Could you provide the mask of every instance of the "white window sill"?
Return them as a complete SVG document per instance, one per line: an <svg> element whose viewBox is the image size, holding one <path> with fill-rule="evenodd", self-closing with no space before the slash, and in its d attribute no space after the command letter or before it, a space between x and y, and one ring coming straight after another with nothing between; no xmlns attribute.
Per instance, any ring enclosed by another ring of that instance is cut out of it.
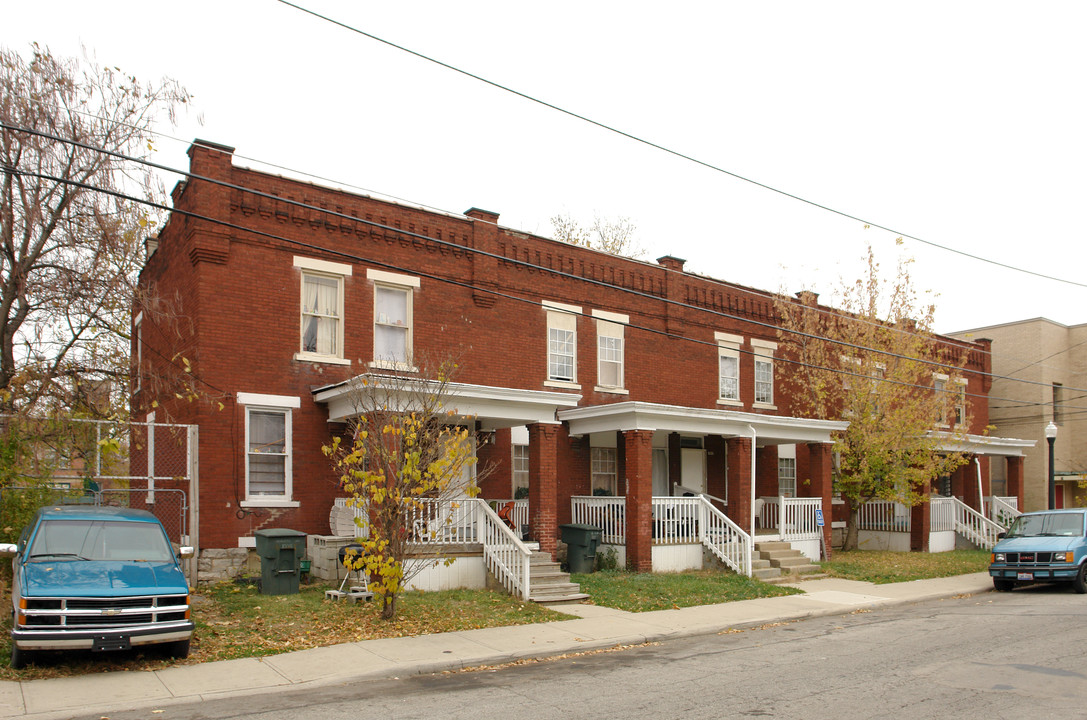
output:
<svg viewBox="0 0 1087 720"><path fill-rule="evenodd" d="M735 407L743 407L743 402L739 400L730 399L718 398L716 404L724 406Z"/></svg>
<svg viewBox="0 0 1087 720"><path fill-rule="evenodd" d="M339 365L350 365L351 361L346 359L337 357L305 352L298 352L294 354L293 359L297 361L301 361Z"/></svg>
<svg viewBox="0 0 1087 720"><path fill-rule="evenodd" d="M241 501L240 506L244 508L278 507L287 508L296 508L300 506L300 502L284 499L269 498L267 499L252 499Z"/></svg>
<svg viewBox="0 0 1087 720"><path fill-rule="evenodd" d="M752 404L753 409L778 410L777 406L771 403L759 403L757 402Z"/></svg>
<svg viewBox="0 0 1087 720"><path fill-rule="evenodd" d="M418 368L405 363L378 361L373 361L367 365L372 369L383 369L410 372L418 372Z"/></svg>
<svg viewBox="0 0 1087 720"><path fill-rule="evenodd" d="M575 382L552 380L548 380L543 383L545 387L561 388L566 389L580 390L581 388L580 384Z"/></svg>
<svg viewBox="0 0 1087 720"><path fill-rule="evenodd" d="M629 390L615 387L595 386L594 389L595 392L607 393L625 395L629 395Z"/></svg>

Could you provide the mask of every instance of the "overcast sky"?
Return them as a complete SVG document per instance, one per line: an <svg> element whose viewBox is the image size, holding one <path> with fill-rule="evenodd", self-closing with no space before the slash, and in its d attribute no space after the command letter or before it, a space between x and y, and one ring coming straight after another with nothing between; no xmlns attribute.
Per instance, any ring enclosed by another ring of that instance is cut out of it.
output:
<svg viewBox="0 0 1087 720"><path fill-rule="evenodd" d="M397 44L720 168L868 221L970 254L1077 282L1086 282L1087 239L1080 218L1087 187L1085 92L1087 2L685 3L337 2L298 0L300 4ZM460 213L473 206L499 212L502 225L550 236L550 216L564 212L588 224L594 216L630 218L649 260L669 253L686 259L688 270L765 290L815 289L828 301L843 280L857 277L868 241L890 273L900 254L913 258L917 287L938 293L937 329L945 332L1042 316L1067 324L1087 323L1087 289L1008 270L911 241L896 248L895 236L632 141L451 71L271 0L190 1L184 2L7 2L0 25L0 44L24 50L34 40L63 55L79 55L81 42L101 62L149 80L171 75L195 94L195 112L172 132L182 142L160 142L159 162L186 169L185 147L196 137L234 146L236 153L416 203Z"/></svg>

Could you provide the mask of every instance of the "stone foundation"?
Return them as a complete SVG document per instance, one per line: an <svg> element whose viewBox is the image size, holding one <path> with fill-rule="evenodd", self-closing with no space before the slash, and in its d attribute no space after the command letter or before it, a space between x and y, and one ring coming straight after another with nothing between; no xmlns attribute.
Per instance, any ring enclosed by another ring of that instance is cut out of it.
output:
<svg viewBox="0 0 1087 720"><path fill-rule="evenodd" d="M256 564L255 574L250 568L252 564L250 558L251 550L247 548L229 548L221 549L209 548L201 551L197 563L197 582L214 582L234 579L240 576L247 576L260 573L259 559L253 552L252 557Z"/></svg>

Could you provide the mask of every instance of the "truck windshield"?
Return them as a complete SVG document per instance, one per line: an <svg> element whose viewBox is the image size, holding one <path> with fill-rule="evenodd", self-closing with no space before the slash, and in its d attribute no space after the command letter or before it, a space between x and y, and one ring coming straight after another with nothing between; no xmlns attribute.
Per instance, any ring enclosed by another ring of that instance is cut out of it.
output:
<svg viewBox="0 0 1087 720"><path fill-rule="evenodd" d="M74 561L95 560L169 562L173 560L173 552L160 527L153 523L91 520L46 520L41 523L26 559L32 561L70 560Z"/></svg>
<svg viewBox="0 0 1087 720"><path fill-rule="evenodd" d="M1084 536L1084 515L1077 513L1055 513L1049 514L1024 515L1017 518L1007 533L1007 537L1067 536L1065 537Z"/></svg>

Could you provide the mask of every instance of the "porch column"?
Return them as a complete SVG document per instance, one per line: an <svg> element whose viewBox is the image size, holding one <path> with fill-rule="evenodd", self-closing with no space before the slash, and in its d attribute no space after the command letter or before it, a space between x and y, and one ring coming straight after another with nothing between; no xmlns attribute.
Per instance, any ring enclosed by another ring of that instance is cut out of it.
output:
<svg viewBox="0 0 1087 720"><path fill-rule="evenodd" d="M824 521L823 532L826 551L829 559L832 545L833 496L832 455L833 445L829 443L810 443L806 445L808 457L806 483L798 476L798 494L805 497L820 497Z"/></svg>
<svg viewBox="0 0 1087 720"><path fill-rule="evenodd" d="M625 477L626 563L629 570L637 572L652 572L652 431L622 431L620 435Z"/></svg>
<svg viewBox="0 0 1087 720"><path fill-rule="evenodd" d="M529 435L529 502L532 537L539 542L541 551L549 553L554 561L557 547L557 484L557 425L537 423L527 426Z"/></svg>
<svg viewBox="0 0 1087 720"><path fill-rule="evenodd" d="M910 509L911 517L911 551L920 552L928 552L931 526L931 506L928 500L929 494L924 501Z"/></svg>
<svg viewBox="0 0 1087 720"><path fill-rule="evenodd" d="M952 471L951 476L951 494L956 497L961 499L967 503L966 487L964 483L964 478L963 467L961 466Z"/></svg>
<svg viewBox="0 0 1087 720"><path fill-rule="evenodd" d="M1006 457L1006 492L1008 496L1015 496L1018 500L1018 508L1022 513L1025 509L1023 492L1024 484L1024 459L1022 456Z"/></svg>
<svg viewBox="0 0 1087 720"><path fill-rule="evenodd" d="M963 502L983 515L983 500L979 497L978 488L977 466L974 461L975 456L968 456L968 463L958 469L962 472Z"/></svg>
<svg viewBox="0 0 1087 720"><path fill-rule="evenodd" d="M727 438L727 495L728 503L727 514L729 518L747 532L751 526L751 438L741 437Z"/></svg>

